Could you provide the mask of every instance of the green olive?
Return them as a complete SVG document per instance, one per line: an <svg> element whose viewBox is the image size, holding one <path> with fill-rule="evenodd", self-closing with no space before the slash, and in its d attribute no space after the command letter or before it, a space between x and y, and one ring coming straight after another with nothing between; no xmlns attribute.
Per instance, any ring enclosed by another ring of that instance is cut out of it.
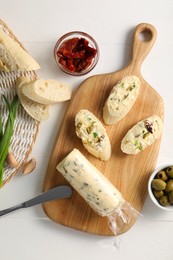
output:
<svg viewBox="0 0 173 260"><path fill-rule="evenodd" d="M169 201L167 196L162 196L159 201L162 206L168 206L169 205Z"/></svg>
<svg viewBox="0 0 173 260"><path fill-rule="evenodd" d="M166 169L166 173L167 173L169 177L173 178L173 166L171 166Z"/></svg>
<svg viewBox="0 0 173 260"><path fill-rule="evenodd" d="M173 204L173 191L172 191L171 192L170 191L168 195L170 203Z"/></svg>
<svg viewBox="0 0 173 260"><path fill-rule="evenodd" d="M157 178L162 180L165 181L169 178L168 177L165 171L161 170L163 171L159 171L157 175Z"/></svg>
<svg viewBox="0 0 173 260"><path fill-rule="evenodd" d="M165 191L168 192L173 191L173 179L169 179L166 184L166 188Z"/></svg>
<svg viewBox="0 0 173 260"><path fill-rule="evenodd" d="M152 189L153 188L156 190L165 190L166 186L166 182L160 179L153 179L151 185L152 185Z"/></svg>
<svg viewBox="0 0 173 260"><path fill-rule="evenodd" d="M154 196L158 199L162 197L164 194L163 190L153 190L153 192Z"/></svg>

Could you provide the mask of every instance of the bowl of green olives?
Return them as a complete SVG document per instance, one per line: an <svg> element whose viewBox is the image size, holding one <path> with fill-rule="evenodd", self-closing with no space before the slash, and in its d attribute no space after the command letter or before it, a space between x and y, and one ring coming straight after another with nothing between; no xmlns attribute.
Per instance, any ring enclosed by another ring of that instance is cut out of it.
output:
<svg viewBox="0 0 173 260"><path fill-rule="evenodd" d="M151 199L154 203L155 205L164 210L169 211L173 211L173 165L166 165L158 168L152 173L149 179L148 186L148 192Z"/></svg>

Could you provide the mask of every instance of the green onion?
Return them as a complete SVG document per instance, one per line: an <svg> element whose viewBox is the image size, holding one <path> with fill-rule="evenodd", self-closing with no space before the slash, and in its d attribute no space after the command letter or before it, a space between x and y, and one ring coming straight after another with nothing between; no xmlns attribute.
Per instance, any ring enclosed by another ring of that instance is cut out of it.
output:
<svg viewBox="0 0 173 260"><path fill-rule="evenodd" d="M0 143L3 135L3 128L1 114L0 117Z"/></svg>
<svg viewBox="0 0 173 260"><path fill-rule="evenodd" d="M18 100L17 94L14 98L11 104L8 102L7 98L3 95L4 100L7 106L9 113L8 119L5 128L4 132L3 134L1 129L0 149L0 187L2 186L3 174L4 170L4 166L5 160L7 156L11 139L13 132L14 124L18 107L19 103L19 98ZM1 121L1 127L2 125L2 119Z"/></svg>

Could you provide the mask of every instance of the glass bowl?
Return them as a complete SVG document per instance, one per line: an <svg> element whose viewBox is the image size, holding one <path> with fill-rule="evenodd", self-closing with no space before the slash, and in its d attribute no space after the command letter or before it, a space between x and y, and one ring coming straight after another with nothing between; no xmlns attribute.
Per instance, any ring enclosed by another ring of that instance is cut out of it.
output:
<svg viewBox="0 0 173 260"><path fill-rule="evenodd" d="M92 70L96 65L99 59L99 48L97 43L91 36L84 32L77 31L73 31L65 34L58 40L54 48L54 54L55 60L60 69L66 73L73 75L78 76L86 74ZM80 43L78 40L75 39L80 39ZM86 45L83 44L88 44L88 48ZM78 41L78 45L75 43ZM65 52L61 51L65 49Z"/></svg>
<svg viewBox="0 0 173 260"><path fill-rule="evenodd" d="M153 193L152 187L152 183L153 179L157 176L158 172L159 172L169 167L173 166L173 163L172 165L168 164L170 165L164 165L157 168L151 175L148 182L148 192L151 199L154 204L159 208L166 211L173 211L173 204L171 205L166 206L162 206L156 198Z"/></svg>

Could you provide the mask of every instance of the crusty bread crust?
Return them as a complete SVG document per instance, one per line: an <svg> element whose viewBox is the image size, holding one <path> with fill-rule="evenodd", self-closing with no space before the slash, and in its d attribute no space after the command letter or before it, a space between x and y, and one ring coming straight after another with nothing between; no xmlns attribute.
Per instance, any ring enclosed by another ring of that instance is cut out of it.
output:
<svg viewBox="0 0 173 260"><path fill-rule="evenodd" d="M43 121L47 120L49 116L49 112L50 108L49 106L38 103L33 101L25 96L22 91L23 87L24 86L31 81L30 80L30 79L26 77L21 77L16 80L16 90L20 100L23 107L29 115L35 119L35 120L39 121Z"/></svg>
<svg viewBox="0 0 173 260"><path fill-rule="evenodd" d="M10 33L1 26L0 29L0 70L9 72L10 71L19 71L17 70L24 71L30 71L39 69L40 67L39 65L25 49L16 41L14 37L11 37Z"/></svg>

